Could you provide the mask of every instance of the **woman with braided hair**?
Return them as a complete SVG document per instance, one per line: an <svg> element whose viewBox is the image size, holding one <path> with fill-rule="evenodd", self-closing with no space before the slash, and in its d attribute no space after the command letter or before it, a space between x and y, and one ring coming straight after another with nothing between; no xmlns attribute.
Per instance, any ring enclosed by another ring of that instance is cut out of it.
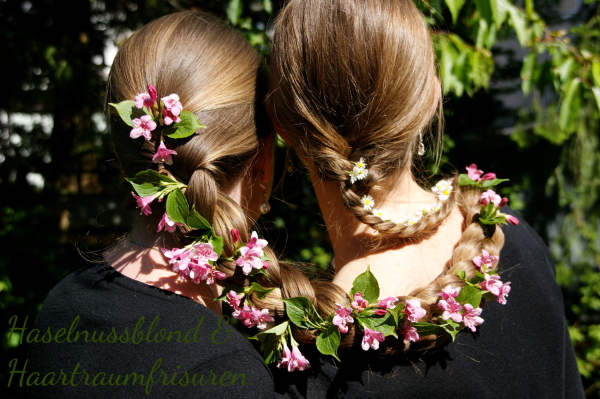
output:
<svg viewBox="0 0 600 399"><path fill-rule="evenodd" d="M438 143L442 126L441 93L429 31L412 0L288 0L275 22L271 64L270 116L277 130L303 161L311 178L334 250L334 285L313 281L310 292L301 293L311 302L318 315L310 314L311 305L301 301L286 301L294 337L307 345L301 347L311 368L301 373L276 373L277 390L298 397L583 397L582 389L564 317L563 305L548 250L533 230L507 207L506 202L491 189L502 180L471 165L466 174L439 181L430 189L417 181L425 137L434 137ZM293 359L304 359L289 352L285 343L279 368L296 369Z"/></svg>
<svg viewBox="0 0 600 399"><path fill-rule="evenodd" d="M272 276L281 271L266 242L250 229L261 213L267 213L271 187L272 135L257 83L261 59L242 35L211 15L200 12L179 12L161 18L136 31L119 50L111 69L107 94L114 148L130 193L128 208L139 213L127 238L103 253L103 262L89 264L66 277L49 294L35 322L34 331L42 332L38 341L33 335L24 383L32 397L85 397L260 398L274 396L271 372L249 342L227 323L218 300L223 286L233 284L247 289L251 281L268 285L266 274L253 277L254 272L266 270L268 257ZM256 301L244 318L237 314L248 326L262 328L274 318ZM285 275L293 280L295 269L290 268Z"/></svg>

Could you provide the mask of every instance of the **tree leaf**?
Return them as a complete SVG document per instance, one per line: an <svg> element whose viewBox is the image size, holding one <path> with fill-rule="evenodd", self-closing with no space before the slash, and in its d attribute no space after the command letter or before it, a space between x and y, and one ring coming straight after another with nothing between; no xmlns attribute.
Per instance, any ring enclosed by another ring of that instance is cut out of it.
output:
<svg viewBox="0 0 600 399"><path fill-rule="evenodd" d="M207 230L212 231L212 227L209 222L205 219L192 207L191 211L187 215L186 223L189 227L200 230Z"/></svg>
<svg viewBox="0 0 600 399"><path fill-rule="evenodd" d="M284 321L284 322L275 326L268 330L261 332L256 335L252 337L247 338L250 339L254 339L256 340L258 336L262 336L268 334L282 335L287 330L289 323L288 321Z"/></svg>
<svg viewBox="0 0 600 399"><path fill-rule="evenodd" d="M600 87L592 87L591 89L596 101L599 111L600 111Z"/></svg>
<svg viewBox="0 0 600 399"><path fill-rule="evenodd" d="M316 342L316 346L319 351L320 352L325 355L330 355L334 357L338 360L340 360L337 355L337 350L339 346L341 339L341 335L337 326L330 324L317 338Z"/></svg>
<svg viewBox="0 0 600 399"><path fill-rule="evenodd" d="M206 128L206 126L200 123L194 113L186 111L182 111L179 116L182 122L172 124L172 127L166 128L163 130L163 134L169 138L178 139L188 137L192 135L200 128Z"/></svg>
<svg viewBox="0 0 600 399"><path fill-rule="evenodd" d="M187 218L189 211L189 206L187 200L183 194L180 189L175 189L168 195L166 203L166 211L168 216L173 222L186 224Z"/></svg>
<svg viewBox="0 0 600 399"><path fill-rule="evenodd" d="M276 288L266 288L262 287L259 283L253 282L250 287L250 289L249 293L250 293L254 292L260 299L264 299L269 293L275 289Z"/></svg>
<svg viewBox="0 0 600 399"><path fill-rule="evenodd" d="M568 85L566 89L566 93L560 107L559 118L559 125L562 130L568 131L572 131L573 125L575 120L578 116L579 110L579 101L576 100L579 95L579 89L581 81L579 78L574 78Z"/></svg>
<svg viewBox="0 0 600 399"><path fill-rule="evenodd" d="M469 285L462 287L460 292L456 298L456 301L463 304L471 304L474 308L478 308L480 306L483 294L486 292L480 288Z"/></svg>
<svg viewBox="0 0 600 399"><path fill-rule="evenodd" d="M460 325L452 320L453 319L448 319L445 324L441 324L440 327L442 328L450 334L452 338L452 341L454 341L457 333L460 331Z"/></svg>
<svg viewBox="0 0 600 399"><path fill-rule="evenodd" d="M533 86L534 72L535 68L537 65L537 54L534 50L525 57L523 61L523 65L521 70L522 88L524 94L528 94L531 90Z"/></svg>
<svg viewBox="0 0 600 399"><path fill-rule="evenodd" d="M233 26L237 25L240 18L242 14L243 8L243 4L241 0L230 0L229 4L228 4L226 12L228 20Z"/></svg>
<svg viewBox="0 0 600 399"><path fill-rule="evenodd" d="M456 23L460 10L463 6L465 2L465 0L445 0L445 2L451 12L452 18L453 23Z"/></svg>
<svg viewBox="0 0 600 399"><path fill-rule="evenodd" d="M385 316L381 317L367 316L357 316L357 318L361 324L373 330L381 332L385 336L393 336L397 338L396 329L397 329L397 325L394 319L393 315L388 312Z"/></svg>
<svg viewBox="0 0 600 399"><path fill-rule="evenodd" d="M462 270L458 270L456 273L459 278L463 280L465 280L466 276L466 272Z"/></svg>
<svg viewBox="0 0 600 399"><path fill-rule="evenodd" d="M470 178L469 178L467 174L461 174L460 173L458 183L459 181L459 186L462 186L476 184L476 182Z"/></svg>
<svg viewBox="0 0 600 399"><path fill-rule="evenodd" d="M351 294L353 297L356 292L360 292L363 296L369 303L374 303L378 301L379 295L379 285L376 278L370 271L370 266L367 266L367 270L363 273L357 276L353 283Z"/></svg>
<svg viewBox="0 0 600 399"><path fill-rule="evenodd" d="M528 38L525 20L524 16L521 13L515 6L509 4L507 10L510 16L511 25L512 25L515 31L518 40L522 47L527 44ZM490 0L495 1L496 0Z"/></svg>
<svg viewBox="0 0 600 399"><path fill-rule="evenodd" d="M600 62L592 62L592 68L591 68L593 80L596 87L600 87Z"/></svg>
<svg viewBox="0 0 600 399"><path fill-rule="evenodd" d="M416 328L418 333L423 336L426 335L436 334L437 335L441 334L444 330L444 328L443 328L438 325L430 323L422 322L418 322L416 323L411 323L411 327L412 326Z"/></svg>
<svg viewBox="0 0 600 399"><path fill-rule="evenodd" d="M293 323L299 327L309 329L315 329L311 324L319 324L324 322L314 307L311 301L305 297L295 297L288 299L281 299L286 305L286 313L292 323Z"/></svg>
<svg viewBox="0 0 600 399"><path fill-rule="evenodd" d="M224 243L223 238L219 236L213 235L210 240L213 246L214 250L220 258L220 256L223 250Z"/></svg>
<svg viewBox="0 0 600 399"><path fill-rule="evenodd" d="M109 105L113 106L117 111L123 122L127 124L128 126L133 127L132 119L138 118L142 116L147 114L143 108L139 109L135 106L135 102L131 100L121 101L119 104L109 103Z"/></svg>
<svg viewBox="0 0 600 399"><path fill-rule="evenodd" d="M166 176L160 174L153 170L147 170L145 171L139 172L132 178L126 178L127 181L131 183L134 189L139 196L144 197L156 195L164 190L169 186L177 185L178 183Z"/></svg>
<svg viewBox="0 0 600 399"><path fill-rule="evenodd" d="M506 181L509 181L509 179L500 179L496 178L492 180L483 180L481 185L482 185L483 188L494 186Z"/></svg>

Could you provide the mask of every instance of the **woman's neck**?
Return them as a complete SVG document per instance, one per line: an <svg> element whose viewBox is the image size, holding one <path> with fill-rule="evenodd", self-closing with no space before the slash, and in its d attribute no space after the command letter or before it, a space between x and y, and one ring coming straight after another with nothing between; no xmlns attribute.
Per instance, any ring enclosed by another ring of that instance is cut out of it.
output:
<svg viewBox="0 0 600 399"><path fill-rule="evenodd" d="M335 275L334 282L349 292L355 277L364 272L368 264L377 278L381 288L381 297L406 295L414 289L428 284L442 272L461 234L463 217L457 208L451 214L431 237L417 242L408 240L394 245L377 248L376 241L382 238L375 230L362 223L344 206L338 183L319 179L314 169L309 167L309 171L320 207L331 240L334 253ZM387 187L373 195L375 204L374 208L384 210L392 220L399 220L407 214L414 214L419 205L438 202L436 196L420 187L408 171L397 176Z"/></svg>
<svg viewBox="0 0 600 399"><path fill-rule="evenodd" d="M182 295L201 303L216 313L221 315L221 308L219 303L212 300L220 295L221 288L216 285L211 287L203 283L197 284L179 279L178 274L174 272L160 249L181 247L181 244L176 241L171 233L165 232L157 233L156 228L161 217L153 214L148 216L138 217L129 236L121 242L104 252L103 256L107 263L122 274L137 281Z"/></svg>

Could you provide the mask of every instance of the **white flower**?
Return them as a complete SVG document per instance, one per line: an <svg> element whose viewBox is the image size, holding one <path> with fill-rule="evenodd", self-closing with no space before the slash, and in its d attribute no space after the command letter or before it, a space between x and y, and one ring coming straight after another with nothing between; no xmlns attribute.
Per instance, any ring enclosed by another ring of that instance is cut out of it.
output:
<svg viewBox="0 0 600 399"><path fill-rule="evenodd" d="M361 198L361 199L364 209L369 210L371 210L375 204L374 203L373 197L370 195L366 195Z"/></svg>
<svg viewBox="0 0 600 399"><path fill-rule="evenodd" d="M365 169L367 165L364 160L365 159L361 157L358 162L355 163L356 167L360 169Z"/></svg>
<svg viewBox="0 0 600 399"><path fill-rule="evenodd" d="M437 195L439 200L442 201L446 201L449 197L452 191L453 185L452 187L451 181L447 180L440 180L432 189L432 193L433 191Z"/></svg>
<svg viewBox="0 0 600 399"><path fill-rule="evenodd" d="M388 222L390 221L390 219L386 212L380 209L375 209L372 211L374 215L380 217L383 221Z"/></svg>
<svg viewBox="0 0 600 399"><path fill-rule="evenodd" d="M367 177L368 175L369 170L363 167L364 168L359 168L357 162L357 166L354 167L353 170L350 175L351 177L351 181L352 185L356 180L361 180Z"/></svg>
<svg viewBox="0 0 600 399"><path fill-rule="evenodd" d="M406 224L410 226L411 225L417 223L421 218L421 216L417 214L415 214L411 216L406 216Z"/></svg>
<svg viewBox="0 0 600 399"><path fill-rule="evenodd" d="M437 202L431 205L431 213L439 212L442 206L442 203L438 202Z"/></svg>

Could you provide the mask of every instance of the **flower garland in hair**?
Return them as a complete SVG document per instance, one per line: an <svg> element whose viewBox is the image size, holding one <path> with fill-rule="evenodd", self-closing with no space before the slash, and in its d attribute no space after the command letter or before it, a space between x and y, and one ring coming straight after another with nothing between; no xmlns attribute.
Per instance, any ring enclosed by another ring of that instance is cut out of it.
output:
<svg viewBox="0 0 600 399"><path fill-rule="evenodd" d="M177 226L183 226L197 231L198 237L190 244L182 248L162 249L164 255L181 279L188 279L197 284L203 281L209 285L226 278L225 274L217 269L217 262L222 256L224 242L222 237L216 235L210 223L189 205L182 190L188 186L150 169L138 173L132 178L126 179L134 189L133 195L143 215L152 214L151 204L156 200L160 202L166 198L166 211L159 222L157 232L164 230L171 233L175 232ZM177 155L176 151L168 149L163 142L163 136L175 139L186 138L195 133L197 129L205 127L192 112L184 111L178 95L173 93L158 100L157 92L154 86L148 85L148 92L136 95L133 101L129 100L110 105L115 108L123 121L133 128L130 133L132 140L142 137L146 140L152 140L152 132L158 129L160 133L160 143L152 159L156 163L172 164L172 156ZM236 229L231 235L236 246L236 264L242 268L244 274L251 276L264 272L269 260L264 254L263 249L268 244L266 240L259 239L256 232L252 233L250 242L241 246L239 233ZM266 309L260 310L245 305L241 307L234 307L234 317L242 319L247 327L265 328L267 322L274 321ZM245 294L256 292L266 294L270 291L253 282L251 286L241 291ZM236 296L232 294L230 303L235 303Z"/></svg>
<svg viewBox="0 0 600 399"><path fill-rule="evenodd" d="M475 277L467 278L466 271L457 271L457 276L465 283L462 287L447 285L438 294L437 307L442 313L435 318L428 318L418 299L402 301L392 296L379 300L380 291L378 282L368 266L365 272L357 276L349 293L350 307L336 303L336 311L324 319L319 314L310 300L304 297L283 299L289 320L275 326L250 338L260 341L266 364L277 363L277 367L285 368L289 371L301 371L310 367L310 363L299 351L297 342L293 339L291 327L317 332L316 347L322 355L330 355L339 360L337 352L341 341L341 335L349 332L349 324L354 324L362 334L361 346L363 350L378 350L381 343L389 336L400 337L406 344L419 341L423 336L449 334L453 341L458 332L466 328L474 332L483 322L481 305L486 300L506 304L511 288L510 282L502 282L495 269L500 258L482 248L481 254L471 259L476 270ZM248 295L254 291L262 299L271 291L258 286L242 288L233 286L218 299L226 301L234 310L234 317L241 319L245 325L251 326L261 322L260 315L251 305ZM517 219L499 212L499 208L506 204L507 200L499 197L491 189L481 195L482 212L479 220L480 224L503 223L519 224ZM482 173L474 164L467 168L470 175L460 175L459 181L480 189L490 187L505 180L496 178L494 174L488 174L481 178ZM444 198L437 197L442 201L448 198L452 187L450 181L440 181L433 190ZM240 310L244 300L249 304L244 306L245 312ZM365 165L362 158L359 164ZM288 341L292 348L290 352Z"/></svg>

